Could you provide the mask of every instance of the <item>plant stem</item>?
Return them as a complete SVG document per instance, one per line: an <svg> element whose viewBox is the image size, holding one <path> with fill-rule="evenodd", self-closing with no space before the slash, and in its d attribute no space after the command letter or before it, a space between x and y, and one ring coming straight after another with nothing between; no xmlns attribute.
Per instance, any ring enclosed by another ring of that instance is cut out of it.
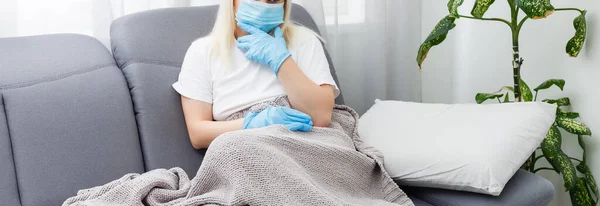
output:
<svg viewBox="0 0 600 206"><path fill-rule="evenodd" d="M536 173L543 170L550 170L554 171L554 169L553 168L543 167L544 168L539 168L534 170L533 173Z"/></svg>
<svg viewBox="0 0 600 206"><path fill-rule="evenodd" d="M516 0L507 0L508 3L510 8L511 8L511 10L512 12L515 8L515 3L514 5L515 1Z"/></svg>
<svg viewBox="0 0 600 206"><path fill-rule="evenodd" d="M535 91L534 103L536 100L537 102L538 92L539 91Z"/></svg>
<svg viewBox="0 0 600 206"><path fill-rule="evenodd" d="M497 21L502 22L508 25L509 26L511 26L510 22L504 19L500 18L478 18L471 16L459 15L459 17L471 19L486 21Z"/></svg>
<svg viewBox="0 0 600 206"><path fill-rule="evenodd" d="M576 158L569 157L569 159L580 162L584 162L583 161Z"/></svg>
<svg viewBox="0 0 600 206"><path fill-rule="evenodd" d="M583 13L583 10L575 8L557 8L553 10L556 11L577 11L581 13Z"/></svg>
<svg viewBox="0 0 600 206"><path fill-rule="evenodd" d="M536 162L537 151L534 150L530 158L530 167L529 169L531 173L534 170Z"/></svg>
<svg viewBox="0 0 600 206"><path fill-rule="evenodd" d="M511 25L512 33L513 55L513 72L514 88L515 102L522 102L522 96L520 88L520 69L523 61L520 57L519 50L519 35L520 29L517 21L518 15L518 11L514 3L509 0L509 4L511 7Z"/></svg>
<svg viewBox="0 0 600 206"><path fill-rule="evenodd" d="M582 143L583 142L584 142L583 136L582 135L578 135L578 140L580 143L580 147L581 147L583 151L582 160L583 163L586 163L587 156L586 153L586 149Z"/></svg>
<svg viewBox="0 0 600 206"><path fill-rule="evenodd" d="M519 23L516 30L517 30L517 33L520 34L521 29L524 24L529 18L529 16L528 18L527 16L523 18Z"/></svg>

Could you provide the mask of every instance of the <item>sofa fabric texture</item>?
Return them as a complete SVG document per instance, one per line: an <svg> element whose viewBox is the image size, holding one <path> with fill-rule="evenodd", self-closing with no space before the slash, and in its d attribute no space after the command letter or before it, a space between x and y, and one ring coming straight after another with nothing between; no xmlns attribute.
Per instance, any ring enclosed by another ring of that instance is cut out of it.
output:
<svg viewBox="0 0 600 206"><path fill-rule="evenodd" d="M529 172L520 169L506 185L501 195L497 197L488 195L441 189L409 187L401 187L408 193L417 198L425 200L434 205L455 206L539 206L544 206L549 204L554 197L554 188L551 182Z"/></svg>
<svg viewBox="0 0 600 206"><path fill-rule="evenodd" d="M0 90L0 166L0 198L4 204L11 205L20 205L18 191L16 180L16 176L14 166L14 162L12 154L12 148L8 128L6 122L6 117L4 109L3 100L3 96Z"/></svg>
<svg viewBox="0 0 600 206"><path fill-rule="evenodd" d="M144 170L141 150L130 96L125 79L106 48L98 40L82 35L47 35L45 36L9 38L0 39L0 48L13 48L9 55L0 55L1 66L0 71L0 91L3 97L3 107L5 124L0 124L8 129L9 139L14 162L15 177L22 205L56 205L81 188L98 185L119 177L126 173Z"/></svg>

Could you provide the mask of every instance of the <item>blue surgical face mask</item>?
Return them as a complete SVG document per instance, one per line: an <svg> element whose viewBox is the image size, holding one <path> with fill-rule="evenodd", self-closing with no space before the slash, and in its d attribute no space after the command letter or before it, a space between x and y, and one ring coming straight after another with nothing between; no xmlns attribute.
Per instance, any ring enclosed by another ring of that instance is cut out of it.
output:
<svg viewBox="0 0 600 206"><path fill-rule="evenodd" d="M274 29L281 24L285 22L283 21L284 15L284 3L274 4L270 4L254 0L243 0L241 4L239 5L236 16L236 21L247 24L252 26L258 28L267 33Z"/></svg>

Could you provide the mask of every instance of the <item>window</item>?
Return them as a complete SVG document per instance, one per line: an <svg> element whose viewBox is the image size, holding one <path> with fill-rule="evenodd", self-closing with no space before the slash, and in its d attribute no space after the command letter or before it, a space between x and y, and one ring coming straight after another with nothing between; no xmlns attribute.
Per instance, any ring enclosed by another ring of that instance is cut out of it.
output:
<svg viewBox="0 0 600 206"><path fill-rule="evenodd" d="M94 29L94 23L95 18L91 9L95 6L93 0L64 0L58 1L36 0L18 0L16 5L17 35L32 35L50 33L77 33L89 35L93 35Z"/></svg>
<svg viewBox="0 0 600 206"><path fill-rule="evenodd" d="M365 0L324 0L323 3L326 24L330 25L335 24L356 24L365 22Z"/></svg>

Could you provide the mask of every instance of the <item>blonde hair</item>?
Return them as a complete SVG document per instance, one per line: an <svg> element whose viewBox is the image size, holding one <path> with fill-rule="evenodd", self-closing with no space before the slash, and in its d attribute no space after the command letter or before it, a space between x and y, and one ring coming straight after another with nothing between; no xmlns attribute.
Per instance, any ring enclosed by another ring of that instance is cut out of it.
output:
<svg viewBox="0 0 600 206"><path fill-rule="evenodd" d="M211 47L211 56L215 57L215 55L219 57L222 62L231 66L232 60L232 49L236 42L234 34L236 27L237 27L233 2L235 0L221 0L215 23L211 32L208 36L212 42ZM285 0L284 7L284 22L281 26L288 48L292 48L296 40L294 35L300 30L306 30L315 35L322 40L321 37L311 30L296 24L290 20L291 10L292 4L291 0Z"/></svg>

